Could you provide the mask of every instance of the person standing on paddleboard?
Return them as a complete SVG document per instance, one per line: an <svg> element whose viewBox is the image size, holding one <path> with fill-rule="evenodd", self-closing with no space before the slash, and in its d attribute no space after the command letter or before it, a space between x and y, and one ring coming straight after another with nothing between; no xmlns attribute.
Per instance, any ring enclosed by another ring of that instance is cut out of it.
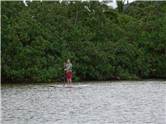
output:
<svg viewBox="0 0 166 124"><path fill-rule="evenodd" d="M66 69L65 71L66 68L66 64L68 63L64 62L64 84L65 86L66 78Z"/></svg>
<svg viewBox="0 0 166 124"><path fill-rule="evenodd" d="M64 70L66 75L67 83L70 84L72 83L72 75L73 77L72 70L72 62L71 64L70 59L68 59L66 64L64 65L65 69Z"/></svg>

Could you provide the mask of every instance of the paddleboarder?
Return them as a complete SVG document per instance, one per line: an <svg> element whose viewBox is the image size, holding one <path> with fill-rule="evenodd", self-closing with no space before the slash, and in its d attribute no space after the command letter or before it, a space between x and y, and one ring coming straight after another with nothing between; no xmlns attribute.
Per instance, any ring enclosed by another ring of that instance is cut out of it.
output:
<svg viewBox="0 0 166 124"><path fill-rule="evenodd" d="M64 62L64 82L63 86L65 86L66 78L66 69L65 71L66 67L66 64L68 63Z"/></svg>
<svg viewBox="0 0 166 124"><path fill-rule="evenodd" d="M64 69L67 82L67 84L71 84L72 82L72 75L73 77L72 70L72 64L69 58L67 61L68 62L64 64L64 68L66 69Z"/></svg>

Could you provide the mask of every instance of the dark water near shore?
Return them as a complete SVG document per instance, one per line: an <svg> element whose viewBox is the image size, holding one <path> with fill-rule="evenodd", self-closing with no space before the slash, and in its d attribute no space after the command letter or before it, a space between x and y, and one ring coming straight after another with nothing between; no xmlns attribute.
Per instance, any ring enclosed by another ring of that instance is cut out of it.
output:
<svg viewBox="0 0 166 124"><path fill-rule="evenodd" d="M115 82L103 82L80 84L74 84L72 88L65 88L61 85L49 84L30 84L22 85L14 84L2 85L1 91L2 101L2 124L166 124L166 81L117 81Z"/></svg>

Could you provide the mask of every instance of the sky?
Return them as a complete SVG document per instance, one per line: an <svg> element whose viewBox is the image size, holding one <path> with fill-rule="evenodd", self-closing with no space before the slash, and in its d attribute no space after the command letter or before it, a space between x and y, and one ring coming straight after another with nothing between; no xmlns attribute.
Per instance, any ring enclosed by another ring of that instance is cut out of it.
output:
<svg viewBox="0 0 166 124"><path fill-rule="evenodd" d="M108 4L108 5L114 7L112 8L116 8L117 7L116 0L111 0L113 1ZM129 4L130 3L134 1L136 0L128 0Z"/></svg>
<svg viewBox="0 0 166 124"><path fill-rule="evenodd" d="M101 1L99 2L106 1L111 1L106 5L112 6L112 8L116 8L117 7L116 0L96 0L97 1ZM28 5L26 1L34 2L33 1L33 0L22 0L25 6L29 6ZM74 1L91 1L89 0L71 0ZM128 0L129 3L133 2L134 1L136 0ZM36 1L42 1L40 2L45 1L47 1L45 0L34 0ZM56 1L60 1L61 3L62 0L55 0ZM54 1L52 0L50 0L50 1ZM66 0L64 0L64 1L68 1ZM49 0L47 0L48 2ZM95 1L95 0L94 0L94 1ZM127 0L126 0L126 1L127 1Z"/></svg>

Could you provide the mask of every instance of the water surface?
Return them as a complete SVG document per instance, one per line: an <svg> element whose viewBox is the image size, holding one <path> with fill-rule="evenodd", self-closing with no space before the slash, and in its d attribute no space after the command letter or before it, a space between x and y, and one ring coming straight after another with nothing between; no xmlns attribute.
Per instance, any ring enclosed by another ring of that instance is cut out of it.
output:
<svg viewBox="0 0 166 124"><path fill-rule="evenodd" d="M1 93L2 99L2 124L166 124L166 81L123 81L117 82L99 82L98 83L92 82L86 83L87 86L80 84L74 84L74 88L65 88L60 85L50 84L38 84L34 85L30 84L22 85L2 85Z"/></svg>

